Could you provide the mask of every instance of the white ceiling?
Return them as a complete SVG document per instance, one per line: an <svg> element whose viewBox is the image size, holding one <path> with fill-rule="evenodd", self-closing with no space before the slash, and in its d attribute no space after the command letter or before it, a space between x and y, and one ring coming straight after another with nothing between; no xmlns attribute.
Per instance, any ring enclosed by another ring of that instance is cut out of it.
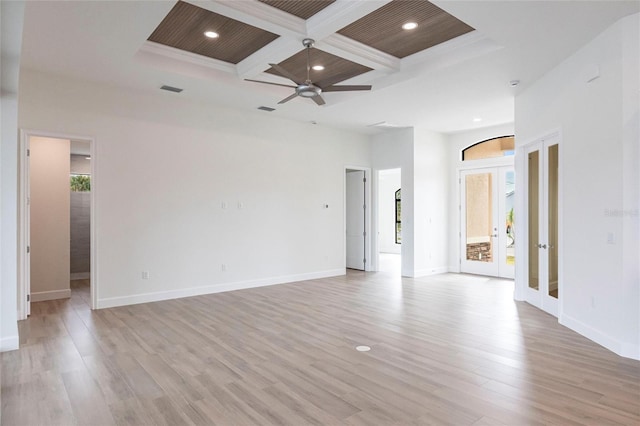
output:
<svg viewBox="0 0 640 426"><path fill-rule="evenodd" d="M67 1L28 2L25 14L21 67L141 91L157 92L163 84L184 88L182 94L162 93L162 96L179 96L207 103L254 111L261 105L278 108L273 115L369 133L381 131L369 125L383 122L399 126L419 126L446 133L511 122L514 118L514 96L621 17L640 11L639 1L467 1L433 0L435 4L475 28L474 32L431 49L406 58L394 68L357 77L348 83L373 85L372 92L330 93L324 95L327 105L319 107L309 100L296 99L282 106L276 103L291 93L288 88L244 82L241 78L255 78L286 83L276 77L260 73L268 62L279 62L303 47L298 44L309 28L323 50L338 49L332 39L321 33L328 21L317 20L315 27L295 25L296 21L278 13L268 16L263 13L265 5L254 0L200 1L194 4L216 11L222 11L250 20L252 24L288 32L288 37L234 67L225 67L215 61L160 51L145 40L174 5L175 1ZM337 0L340 8L363 11L384 4L386 0ZM512 88L508 82L515 79L522 81L518 88Z"/></svg>

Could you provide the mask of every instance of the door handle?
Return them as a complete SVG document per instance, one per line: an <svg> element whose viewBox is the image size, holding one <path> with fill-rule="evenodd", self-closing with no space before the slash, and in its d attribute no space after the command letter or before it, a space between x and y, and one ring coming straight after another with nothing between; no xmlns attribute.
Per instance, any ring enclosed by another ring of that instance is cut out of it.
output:
<svg viewBox="0 0 640 426"><path fill-rule="evenodd" d="M545 249L547 248L546 244L538 244L538 248L542 248Z"/></svg>

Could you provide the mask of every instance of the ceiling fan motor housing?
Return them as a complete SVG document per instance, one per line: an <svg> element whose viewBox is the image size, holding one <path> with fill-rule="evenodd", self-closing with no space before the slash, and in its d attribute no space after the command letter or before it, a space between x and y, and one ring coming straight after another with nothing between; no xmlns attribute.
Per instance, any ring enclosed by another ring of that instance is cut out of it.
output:
<svg viewBox="0 0 640 426"><path fill-rule="evenodd" d="M296 93L300 96L310 98L321 95L322 90L321 88L311 83L304 83L299 85L295 89Z"/></svg>

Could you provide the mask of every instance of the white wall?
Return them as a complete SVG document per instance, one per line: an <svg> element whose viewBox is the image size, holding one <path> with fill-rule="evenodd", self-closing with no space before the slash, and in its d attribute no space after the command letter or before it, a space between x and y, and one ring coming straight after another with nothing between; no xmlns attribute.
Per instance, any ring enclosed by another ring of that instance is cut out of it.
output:
<svg viewBox="0 0 640 426"><path fill-rule="evenodd" d="M176 94L159 92L153 95L132 92L23 70L20 95L20 127L90 137L96 139L95 172L92 184L96 207L98 306L103 307L344 273L344 168L346 164L370 166L369 137L316 125L281 120L274 114L235 111L184 101ZM149 271L149 280L142 279L142 271Z"/></svg>
<svg viewBox="0 0 640 426"><path fill-rule="evenodd" d="M70 182L70 140L38 137L31 137L29 142L30 154L30 279L31 302L36 302L70 297Z"/></svg>
<svg viewBox="0 0 640 426"><path fill-rule="evenodd" d="M401 246L402 263L401 272L403 276L414 276L414 226L413 219L414 197L414 151L413 147L414 133L414 128L394 129L374 136L372 144L372 164L375 176L377 170L401 168L402 205L403 213L403 240ZM378 253L377 238L371 252ZM378 197L377 190L372 191ZM378 202L376 197L374 204Z"/></svg>
<svg viewBox="0 0 640 426"><path fill-rule="evenodd" d="M420 276L448 272L448 226L450 213L447 209L449 204L449 163L447 141L444 135L420 128L416 128L414 143L414 209L413 213L414 221L415 242L414 253L415 258L414 271L415 276Z"/></svg>
<svg viewBox="0 0 640 426"><path fill-rule="evenodd" d="M530 87L516 98L516 146L520 151L525 143L556 129L561 129L560 163L561 185L561 238L560 257L563 268L559 321L619 354L640 359L640 298L638 264L639 254L638 215L640 183L638 177L639 111L639 14L624 19L608 29ZM517 268L518 286L524 285L522 269ZM595 71L599 70L600 77L588 83ZM615 238L612 244L607 243L609 233ZM516 196L522 197L522 191L517 191Z"/></svg>
<svg viewBox="0 0 640 426"><path fill-rule="evenodd" d="M391 169L389 170L381 170L378 176L378 228L378 250L382 253L390 253L401 254L401 244L396 244L395 239L396 211L395 192L401 188L401 173L400 169Z"/></svg>
<svg viewBox="0 0 640 426"><path fill-rule="evenodd" d="M11 2L1 1L0 6L0 133L0 276L0 351L17 349L19 342L17 323L17 197L18 143L18 109L17 102L19 67L24 13L24 2L18 1Z"/></svg>
<svg viewBox="0 0 640 426"><path fill-rule="evenodd" d="M501 136L510 135L514 134L514 123L508 123L501 125L488 127L447 135L447 146L448 152L447 156L449 163L449 180L448 184L449 190L448 210L449 212L448 239L450 242L448 249L449 271L454 272L460 272L460 237L461 223L459 206L460 204L460 186L458 181L461 169L469 167L479 167L486 163L481 160L471 165L469 161L462 163L461 158L462 150L478 142Z"/></svg>
<svg viewBox="0 0 640 426"><path fill-rule="evenodd" d="M402 275L412 277L447 272L448 256L448 246L447 237L448 221L446 208L449 200L448 191L449 172L447 142L443 135L419 128L410 128L389 131L374 137L372 159L373 167L377 170L401 168L403 222L402 261Z"/></svg>

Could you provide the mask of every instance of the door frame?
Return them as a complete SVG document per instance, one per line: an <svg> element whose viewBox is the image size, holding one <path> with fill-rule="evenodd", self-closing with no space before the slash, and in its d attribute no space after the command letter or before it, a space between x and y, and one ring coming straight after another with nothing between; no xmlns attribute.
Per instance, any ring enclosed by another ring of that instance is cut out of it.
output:
<svg viewBox="0 0 640 426"><path fill-rule="evenodd" d="M343 171L343 230L343 265L346 274L346 255L347 249L346 234L347 198L346 175L349 170L364 171L366 181L364 186L365 188L365 247L365 271L374 271L376 266L376 260L372 258L371 244L372 226L371 190L372 182L372 177L371 168L367 167L345 165Z"/></svg>
<svg viewBox="0 0 640 426"><path fill-rule="evenodd" d="M517 179L518 172L515 166L516 159L515 156L508 156L506 157L499 157L486 159L470 160L464 161L456 168L455 183L455 188L457 208L457 218L456 222L458 237L458 244L455 244L455 250L457 253L458 262L451 266L451 272L461 273L461 265L463 253L461 249L462 245L462 222L463 218L462 205L462 189L461 178L462 172L475 169L492 168L498 168L508 166L513 167L516 175L516 195L518 190ZM516 248L516 264L518 257L518 253ZM518 209L516 201L516 210Z"/></svg>
<svg viewBox="0 0 640 426"><path fill-rule="evenodd" d="M91 176L90 217L90 295L91 309L96 309L98 296L97 249L98 245L96 235L97 223L96 202L96 194L98 190L97 167L97 150L96 141L94 137L27 129L20 129L18 192L18 261L17 308L18 320L26 319L30 313L30 302L26 300L30 292L30 258L26 251L30 241L30 219L28 203L28 199L30 192L30 172L28 154L30 137L39 137L74 140L81 140L89 143L91 160L90 164Z"/></svg>
<svg viewBox="0 0 640 426"><path fill-rule="evenodd" d="M399 170L401 178L401 190L402 188L402 181L403 167L389 167L391 168L376 169L372 176L373 180L372 186L376 189L373 191L374 197L371 204L376 206L373 210L372 234L371 244L372 242L372 271L380 272L380 242L379 244L380 220L380 173L386 170ZM406 246L401 244L400 251L401 263L404 256L403 252ZM402 266L400 275L402 276Z"/></svg>
<svg viewBox="0 0 640 426"><path fill-rule="evenodd" d="M506 263L506 231L502 222L506 216L506 209L504 197L506 182L506 173L511 172L515 174L515 167L509 164L497 166L472 168L460 170L458 175L460 196L459 246L460 253L459 260L459 265L461 273L466 261L466 199L463 198L462 193L467 190L462 182L467 175L489 173L494 176L495 181L492 185L492 198L494 202L492 209L492 222L496 227L491 235L493 248L493 253L495 261L485 265L481 262L467 264L464 273L468 273L491 276L509 279L514 279L516 269ZM462 236L462 230L465 230L465 237Z"/></svg>
<svg viewBox="0 0 640 426"><path fill-rule="evenodd" d="M557 144L559 161L558 166L558 263L558 297L555 303L550 303L545 298L540 284L537 295L529 289L528 282L529 265L527 260L516 264L516 300L522 300L560 319L563 314L563 306L564 296L563 292L564 272L562 257L562 251L564 247L563 224L563 169L562 164L563 154L562 133L559 129L547 133L543 136L534 138L517 148L520 153L518 164L521 172L520 186L516 188L516 193L521 192L521 202L516 204L522 207L522 220L517 222L519 235L523 241L516 253L516 258L528 259L529 242L528 231L529 216L527 207L528 203L528 153L537 147L541 153L540 169L541 193L546 196L548 189L548 163L546 159L548 147ZM546 212L548 200L545 196L539 206L540 212L545 211L544 216L539 215L544 227L539 229L539 234L542 234L542 229L547 229L548 224L543 222L547 217ZM544 259L544 272L548 271L548 259Z"/></svg>

